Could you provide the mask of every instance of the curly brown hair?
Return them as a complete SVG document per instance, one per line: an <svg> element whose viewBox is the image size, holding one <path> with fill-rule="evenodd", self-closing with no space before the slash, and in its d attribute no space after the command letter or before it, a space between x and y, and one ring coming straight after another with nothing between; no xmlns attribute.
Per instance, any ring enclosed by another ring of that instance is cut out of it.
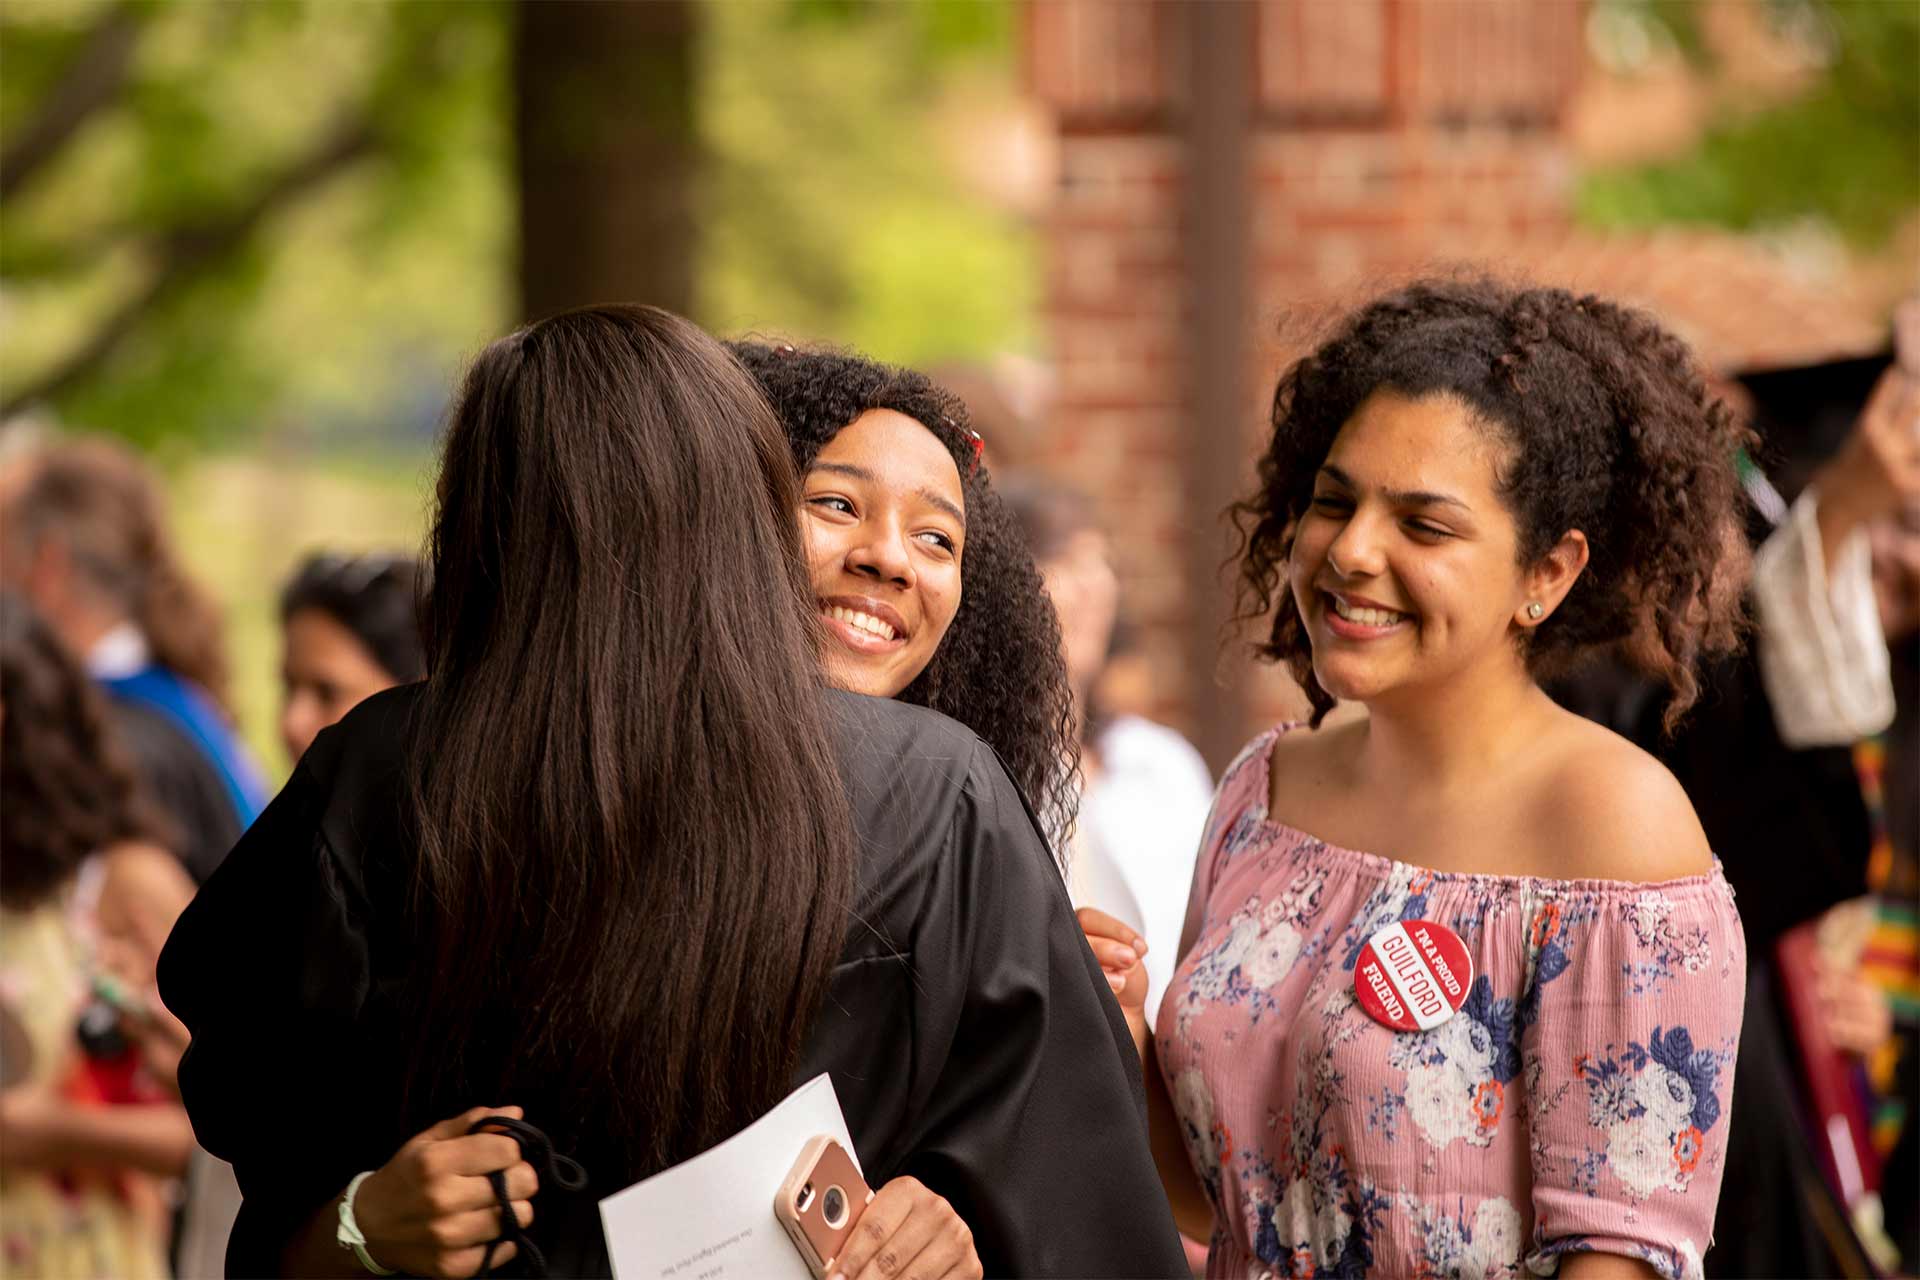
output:
<svg viewBox="0 0 1920 1280"><path fill-rule="evenodd" d="M162 841L166 834L113 737L104 698L22 596L0 590L0 848L0 904L15 910L31 909L50 899L94 852L125 840Z"/></svg>
<svg viewBox="0 0 1920 1280"><path fill-rule="evenodd" d="M1243 541L1237 620L1255 620L1278 608L1259 656L1283 664L1305 689L1316 727L1335 701L1313 678L1309 634L1285 584L1285 567L1299 520L1311 501L1315 477L1343 425L1375 390L1457 397L1507 448L1495 483L1517 527L1520 565L1534 565L1570 530L1586 533L1590 562L1557 611L1521 638L1527 670L1538 680L1554 676L1609 648L1668 689L1669 731L1698 696L1697 670L1703 658L1740 647L1746 555L1735 457L1751 435L1709 391L1687 347L1648 316L1592 295L1472 279L1421 281L1378 297L1345 319L1331 337L1281 375L1272 403L1270 444L1259 464L1257 490L1231 510Z"/></svg>
<svg viewBox="0 0 1920 1280"><path fill-rule="evenodd" d="M801 473L839 432L869 410L888 409L919 421L945 446L960 472L968 516L960 607L927 668L897 697L941 712L966 725L995 750L1036 815L1058 858L1062 858L1078 805L1078 738L1057 619L1020 527L979 462L965 402L919 373L832 349L800 350L788 345L739 340L728 345L763 389L787 432Z"/></svg>

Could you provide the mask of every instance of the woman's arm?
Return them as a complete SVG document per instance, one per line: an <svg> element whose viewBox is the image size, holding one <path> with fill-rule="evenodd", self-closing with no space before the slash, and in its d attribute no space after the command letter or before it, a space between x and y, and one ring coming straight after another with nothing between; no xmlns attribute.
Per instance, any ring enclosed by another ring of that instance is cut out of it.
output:
<svg viewBox="0 0 1920 1280"><path fill-rule="evenodd" d="M365 1250L379 1265L414 1275L460 1280L477 1274L485 1257L485 1243L501 1236L497 1203L487 1174L502 1171L517 1220L523 1229L531 1222L539 1178L512 1138L496 1133L469 1134L472 1124L488 1114L524 1118L521 1108L473 1108L416 1135L360 1186L355 1198L355 1220L366 1240ZM356 1257L336 1239L344 1187L304 1221L288 1241L281 1255L281 1275L323 1278L363 1277L369 1274ZM517 1250L510 1242L495 1250L495 1266L511 1258Z"/></svg>
<svg viewBox="0 0 1920 1280"><path fill-rule="evenodd" d="M1156 1057L1144 1010L1148 986L1148 974L1143 961L1148 945L1137 933L1113 917L1094 908L1081 908L1075 916L1120 1003L1142 1064L1152 1154L1178 1228L1191 1239L1207 1241L1213 1229L1213 1212L1190 1162Z"/></svg>
<svg viewBox="0 0 1920 1280"><path fill-rule="evenodd" d="M28 1085L0 1093L0 1168L53 1170L89 1167L129 1167L160 1176L180 1176L184 1171L195 1140L185 1111L175 1103L81 1107L47 1090Z"/></svg>
<svg viewBox="0 0 1920 1280"><path fill-rule="evenodd" d="M1177 1118L1149 1038L1144 1056L1150 1144L1152 1153L1177 1226L1190 1239L1205 1242L1211 1238L1214 1228L1213 1210L1194 1171L1181 1136Z"/></svg>

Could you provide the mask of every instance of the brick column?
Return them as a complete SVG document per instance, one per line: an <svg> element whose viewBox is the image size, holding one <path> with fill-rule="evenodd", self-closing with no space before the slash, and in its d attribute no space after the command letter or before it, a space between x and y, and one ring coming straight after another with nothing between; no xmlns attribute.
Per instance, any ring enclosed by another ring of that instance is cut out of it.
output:
<svg viewBox="0 0 1920 1280"><path fill-rule="evenodd" d="M1559 122L1581 66L1581 8L1570 0L1257 0L1251 7L1244 77L1248 131L1244 260L1250 316L1231 298L1193 294L1204 265L1191 250L1197 169L1189 124L1207 103L1193 92L1193 5L1125 0L1037 0L1025 9L1027 82L1057 119L1060 181L1047 224L1046 316L1060 395L1039 464L1093 496L1106 519L1159 690L1156 714L1203 740L1214 768L1225 764L1221 745L1298 708L1297 691L1271 673L1253 674L1234 649L1207 665L1195 629L1220 613L1226 584L1199 571L1218 534L1217 492L1201 497L1208 477L1225 474L1215 453L1237 437L1236 474L1249 477L1275 375L1311 336L1310 318L1331 315L1413 269L1440 262L1448 245L1564 224L1568 165ZM1193 337L1236 322L1249 325L1242 421L1222 425L1218 396L1194 394Z"/></svg>

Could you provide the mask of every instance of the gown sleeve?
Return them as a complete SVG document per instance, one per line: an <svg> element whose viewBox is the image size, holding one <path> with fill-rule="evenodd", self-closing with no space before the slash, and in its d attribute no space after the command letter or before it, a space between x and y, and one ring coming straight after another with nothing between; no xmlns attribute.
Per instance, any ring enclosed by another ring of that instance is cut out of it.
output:
<svg viewBox="0 0 1920 1280"><path fill-rule="evenodd" d="M942 1063L904 1145L910 1153L900 1168L948 1199L970 1228L987 1275L1186 1277L1189 1273L1148 1146L1141 1072L1124 1020L1075 921L1066 890L1024 803L989 748L976 747L945 857L939 859L914 944L920 987L915 1016L916 1057Z"/></svg>
<svg viewBox="0 0 1920 1280"><path fill-rule="evenodd" d="M363 1016L370 987L369 951L359 867L333 849L321 828L322 789L303 765L201 889L175 926L159 961L159 991L193 1036L178 1073L181 1093L201 1146L233 1164L244 1200L227 1249L229 1275L279 1275L283 1249L296 1229L361 1169L378 1167L400 1142L373 1119L392 1105L391 1050L377 1043Z"/></svg>
<svg viewBox="0 0 1920 1280"><path fill-rule="evenodd" d="M1594 1251L1642 1259L1670 1280L1699 1280L1712 1233L1727 1149L1727 1117L1743 1014L1746 962L1743 931L1726 882L1718 875L1655 887L1610 886L1585 905L1551 898L1536 905L1529 920L1528 975L1520 1010L1522 1064L1528 1075L1534 1236L1527 1260L1532 1275L1554 1275L1564 1253Z"/></svg>

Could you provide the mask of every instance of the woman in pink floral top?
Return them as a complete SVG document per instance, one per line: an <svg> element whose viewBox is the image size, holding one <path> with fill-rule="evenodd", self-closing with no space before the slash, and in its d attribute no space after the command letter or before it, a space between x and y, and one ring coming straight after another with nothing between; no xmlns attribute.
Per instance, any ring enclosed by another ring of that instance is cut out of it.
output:
<svg viewBox="0 0 1920 1280"><path fill-rule="evenodd" d="M1116 975L1145 1058L1161 1173L1183 1229L1211 1242L1209 1275L1437 1277L1698 1277L1712 1234L1744 990L1745 946L1731 895L1681 788L1651 756L1550 702L1537 678L1614 643L1670 689L1670 720L1693 700L1699 657L1735 645L1741 559L1734 457L1743 435L1703 387L1683 346L1640 315L1560 291L1440 282L1379 298L1281 379L1258 492L1238 509L1248 533L1241 599L1249 617L1277 610L1264 655L1287 664L1313 704L1312 721L1259 736L1224 776L1200 851L1178 966L1150 1041L1137 1007L1143 984L1125 928L1083 915L1097 953ZM1425 1031L1399 1032L1369 1016L1355 997L1355 960L1383 926L1420 919L1457 933L1473 966L1457 1013ZM1338 698L1366 711L1325 718Z"/></svg>

